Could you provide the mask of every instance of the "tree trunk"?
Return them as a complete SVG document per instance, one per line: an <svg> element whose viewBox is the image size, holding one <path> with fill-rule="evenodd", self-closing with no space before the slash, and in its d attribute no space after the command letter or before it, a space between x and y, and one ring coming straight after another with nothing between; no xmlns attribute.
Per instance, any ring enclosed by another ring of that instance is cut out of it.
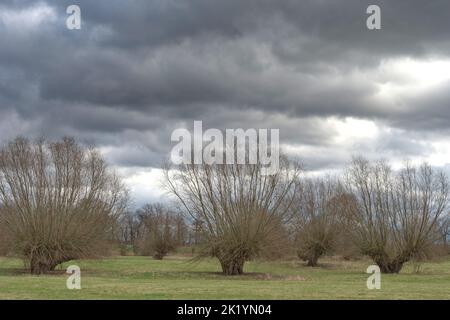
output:
<svg viewBox="0 0 450 320"><path fill-rule="evenodd" d="M50 271L54 271L57 265L53 264L43 263L38 261L36 262L31 262L30 265L30 270L31 274L35 275L39 275L49 273Z"/></svg>
<svg viewBox="0 0 450 320"><path fill-rule="evenodd" d="M307 259L307 266L314 267L316 267L318 264L318 259L319 257L315 255L312 256Z"/></svg>
<svg viewBox="0 0 450 320"><path fill-rule="evenodd" d="M48 273L55 270L56 266L65 261L57 262L53 261L49 261L44 257L36 256L36 255L31 258L30 263L30 273L34 275L39 275Z"/></svg>
<svg viewBox="0 0 450 320"><path fill-rule="evenodd" d="M322 252L324 251L314 250L310 250L305 253L301 251L298 251L297 253L298 257L304 261L306 261L306 265L311 267L315 267L318 266L318 259L322 256Z"/></svg>
<svg viewBox="0 0 450 320"><path fill-rule="evenodd" d="M163 259L165 255L161 253L155 253L153 256L154 259L159 260L163 260Z"/></svg>
<svg viewBox="0 0 450 320"><path fill-rule="evenodd" d="M243 269L245 261L242 259L235 259L237 260L227 261L223 261L219 262L221 263L222 270L225 275L239 275L243 274Z"/></svg>
<svg viewBox="0 0 450 320"><path fill-rule="evenodd" d="M388 261L390 262L382 261L376 261L376 264L380 267L380 271L383 273L388 273L386 274L393 273L399 273L402 268L404 263L399 261Z"/></svg>

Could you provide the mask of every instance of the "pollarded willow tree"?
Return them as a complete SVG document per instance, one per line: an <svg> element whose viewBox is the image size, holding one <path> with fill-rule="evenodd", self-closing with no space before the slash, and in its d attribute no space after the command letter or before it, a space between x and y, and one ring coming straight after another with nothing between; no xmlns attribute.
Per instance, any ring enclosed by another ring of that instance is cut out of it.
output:
<svg viewBox="0 0 450 320"><path fill-rule="evenodd" d="M299 191L296 196L296 200L292 208L294 214L293 219L293 223L295 235L295 245L299 258L307 262L308 266L317 266L319 258L325 254L330 252L335 246L340 229L339 226L338 214L341 209L340 200L343 191L338 181L331 178L317 178L304 180L300 184Z"/></svg>
<svg viewBox="0 0 450 320"><path fill-rule="evenodd" d="M76 143L73 139L67 138L55 143L50 143L43 140L32 142L23 138L18 138L0 150L0 222L14 245L13 251L24 259L33 274L41 274L51 271L59 264L73 259L96 256L103 253L112 235L112 226L127 204L127 193L118 177L109 171L105 162L97 150L90 148L85 148Z"/></svg>
<svg viewBox="0 0 450 320"><path fill-rule="evenodd" d="M399 172L394 172L386 162L371 163L363 158L355 158L347 176L348 192L353 195L356 205L350 207L349 213L352 221L352 231L355 237L355 242L359 247L362 253L371 257L384 273L398 273L406 262L425 253L428 248L440 237L437 231L438 220L447 214L449 195L449 182L444 172L433 169L429 164L423 164L418 167L407 164Z"/></svg>
<svg viewBox="0 0 450 320"><path fill-rule="evenodd" d="M136 243L136 247L139 253L146 255L151 255L156 259L161 260L178 246L182 245L186 236L187 230L184 220L182 216L172 211L168 206L161 203L156 203L152 204L147 204L137 211L137 218L139 222L139 234Z"/></svg>
<svg viewBox="0 0 450 320"><path fill-rule="evenodd" d="M205 248L199 256L214 256L219 260L224 274L229 275L235 275L242 274L244 270L244 263L260 254L268 247L272 246L273 232L278 232L280 223L289 213L297 185L297 180L300 171L298 166L291 165L287 159L282 158L278 169L270 175L265 175L264 167L261 163L251 164L193 164L181 165L175 168L165 168L166 185L169 192L176 197L190 217L196 221L201 221Z"/></svg>

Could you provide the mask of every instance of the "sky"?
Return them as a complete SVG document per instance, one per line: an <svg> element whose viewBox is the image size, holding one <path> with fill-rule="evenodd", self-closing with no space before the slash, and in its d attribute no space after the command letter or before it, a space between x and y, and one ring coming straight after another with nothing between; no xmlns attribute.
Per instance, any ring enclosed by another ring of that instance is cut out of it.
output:
<svg viewBox="0 0 450 320"><path fill-rule="evenodd" d="M301 159L306 171L314 173L340 172L356 154L372 159L387 158L396 166L405 160L422 161L448 169L450 164L450 0L385 0L222 0L104 0L52 1L0 0L0 143L3 144L17 136L57 138L71 135L83 143L96 144L110 165L117 169L131 190L135 205L163 199L164 194L160 186L160 167L174 145L170 140L172 131L180 127L192 130L194 120L202 120L204 128L274 128L280 130L280 142L284 152ZM381 7L381 30L370 30L366 27L367 7L372 4ZM81 30L68 30L66 8L74 3L81 8Z"/></svg>

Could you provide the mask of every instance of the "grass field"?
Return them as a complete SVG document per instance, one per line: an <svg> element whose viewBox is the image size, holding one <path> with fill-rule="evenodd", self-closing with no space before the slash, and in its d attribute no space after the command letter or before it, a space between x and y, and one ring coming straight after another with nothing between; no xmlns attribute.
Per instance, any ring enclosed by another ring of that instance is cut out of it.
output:
<svg viewBox="0 0 450 320"><path fill-rule="evenodd" d="M66 264L52 275L40 276L32 276L26 273L20 260L9 258L0 258L0 299L450 299L450 257L436 261L422 264L419 272L411 265L406 265L399 275L382 275L381 290L368 290L365 285L369 275L364 272L371 262L367 260L352 262L329 258L323 261L321 267L315 268L306 267L299 261L267 262L250 262L245 265L246 275L229 277L221 275L218 263L212 259L194 263L187 257L179 255L159 261L146 257L128 256L97 260L74 261ZM77 264L81 269L82 290L67 290L65 268L71 264Z"/></svg>

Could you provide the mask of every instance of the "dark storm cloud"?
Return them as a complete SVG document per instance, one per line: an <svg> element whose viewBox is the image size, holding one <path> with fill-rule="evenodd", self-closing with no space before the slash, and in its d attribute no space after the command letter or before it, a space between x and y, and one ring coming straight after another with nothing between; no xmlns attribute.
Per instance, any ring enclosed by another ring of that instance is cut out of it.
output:
<svg viewBox="0 0 450 320"><path fill-rule="evenodd" d="M405 100L405 103L411 108L405 108L400 113L399 111L394 124L400 127L404 127L413 130L418 130L423 131L423 134L427 134L428 131L443 130L450 132L450 127L449 123L450 119L450 79L427 94L422 95L418 97L414 96Z"/></svg>
<svg viewBox="0 0 450 320"><path fill-rule="evenodd" d="M316 170L345 162L350 152L407 154L414 155L431 152L419 138L412 140L410 131L420 131L422 137L446 136L450 119L448 82L418 96L410 95L401 96L397 107L386 104L376 97L380 90L379 84L391 81L389 73L379 75L379 67L383 60L410 57L417 59L433 58L450 59L450 18L450 2L445 0L425 1L312 0L300 1L238 0L156 1L83 0L77 1L82 11L82 30L70 31L65 28L65 9L72 1L6 1L0 4L0 104L3 140L18 134L50 136L72 135L103 147L110 160L121 166L158 166L170 148L170 132L181 125L191 129L193 120L204 120L204 127L227 128L245 127L280 128L282 143L296 145L316 146L317 150L304 157ZM401 130L398 136L383 134L369 146L350 143L350 149L328 154L320 148L329 148L338 132L326 120L347 117L369 119ZM368 31L365 25L368 4L379 4L382 9L382 31Z"/></svg>

